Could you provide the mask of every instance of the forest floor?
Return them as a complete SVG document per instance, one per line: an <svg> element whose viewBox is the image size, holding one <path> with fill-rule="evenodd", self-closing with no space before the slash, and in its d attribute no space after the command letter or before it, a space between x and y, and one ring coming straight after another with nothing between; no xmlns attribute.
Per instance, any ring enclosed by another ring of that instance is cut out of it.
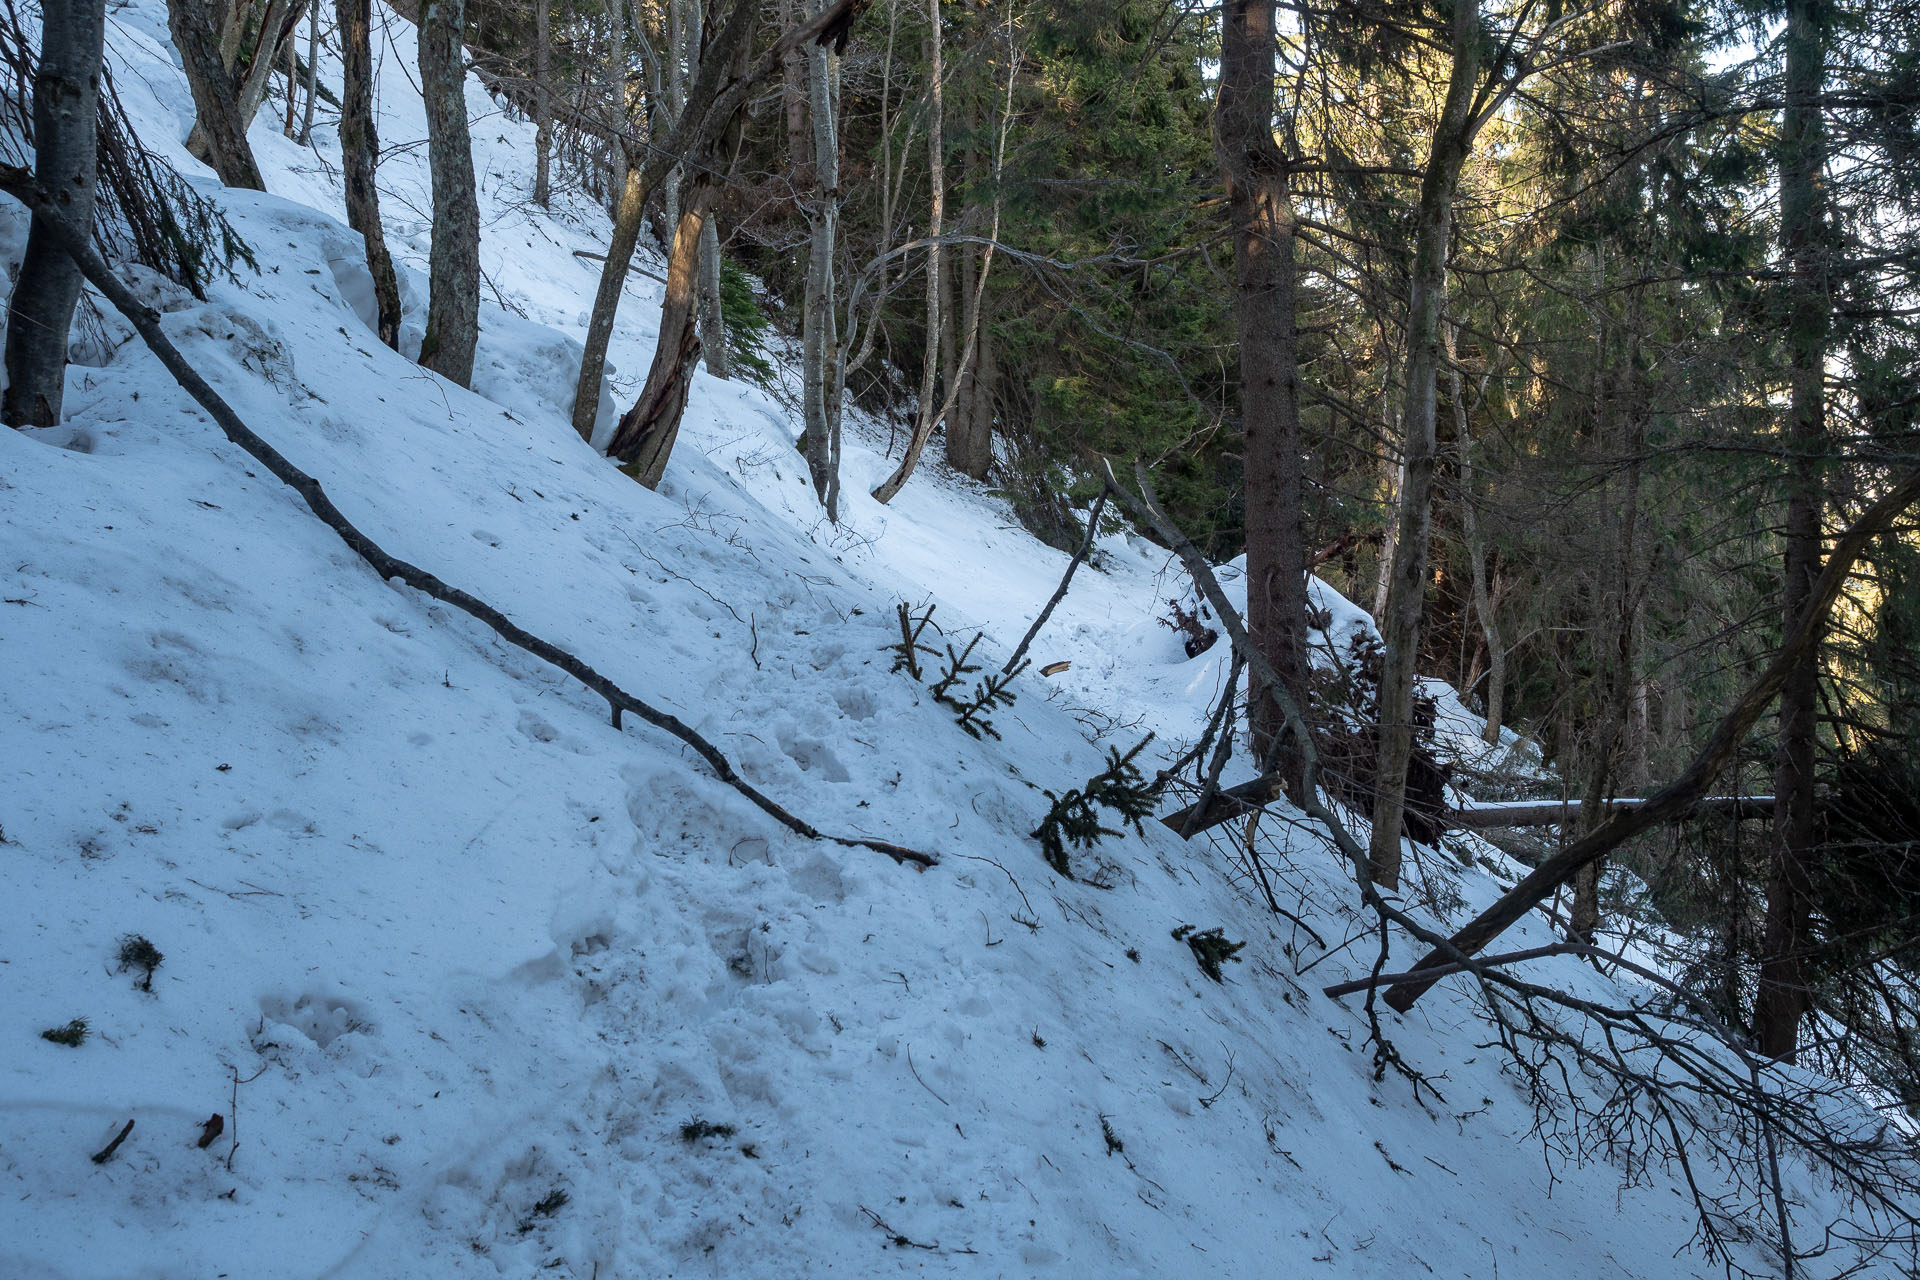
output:
<svg viewBox="0 0 1920 1280"><path fill-rule="evenodd" d="M1269 823L1286 920L1263 908L1227 838L1184 843L1154 822L1076 855L1075 881L1053 874L1030 835L1050 802L1152 730L1156 763L1196 737L1225 677L1224 644L1192 660L1160 618L1189 587L1166 553L1130 533L1104 535L983 741L890 661L898 604L937 605L936 622L997 666L1051 592L1068 559L1022 532L999 498L930 464L889 508L865 497L890 466L884 424L850 423L843 524L821 519L780 397L700 374L678 451L658 493L635 486L568 431L566 411L606 216L578 192L531 204L532 129L469 86L483 202L484 336L474 391L453 387L375 341L359 244L344 226L332 125L298 149L264 115L251 136L272 194L219 191L179 147L192 113L157 0L132 0L108 21L114 73L140 135L220 200L260 261L199 301L149 279L169 332L249 424L306 469L387 549L476 594L702 732L757 786L818 827L909 844L941 856L928 872L784 831L662 733L609 727L604 703L469 620L378 577L198 412L116 317L91 324L60 429L0 435L0 753L13 780L0 799L7 890L0 935L0 1276L33 1277L805 1276L1664 1277L1723 1272L1695 1248L1695 1208L1668 1162L1602 1158L1540 1118L1461 980L1446 982L1387 1034L1435 1088L1376 1078L1365 1015L1319 988L1368 971L1378 947L1336 857L1306 824ZM380 10L381 196L418 344L429 190L409 27ZM1425 920L1454 923L1498 894L1513 865L1473 839L1423 853L1408 899ZM653 345L658 286L635 277L613 347L616 400L633 396ZM1723 1220L1736 1268L1777 1275L1769 1204ZM1785 1193L1813 1237L1845 1207L1791 1159ZM1632 990L1564 956L1525 971L1571 990L1627 999ZM1216 983L1174 932L1185 925L1247 944ZM138 936L163 955L147 988L119 955ZM1323 587L1335 648L1366 618ZM17 261L25 218L0 209L0 249ZM1443 695L1449 740L1473 742L1473 717ZM78 1017L90 1032L75 1048L39 1036ZM1515 948L1554 940L1537 917L1506 939ZM1726 1176L1707 1162L1692 1171L1710 1194Z"/></svg>

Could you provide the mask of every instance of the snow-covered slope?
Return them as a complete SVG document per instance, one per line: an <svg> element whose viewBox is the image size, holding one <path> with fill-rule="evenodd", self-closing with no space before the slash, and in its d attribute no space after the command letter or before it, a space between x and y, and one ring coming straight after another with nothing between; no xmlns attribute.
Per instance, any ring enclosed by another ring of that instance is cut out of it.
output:
<svg viewBox="0 0 1920 1280"><path fill-rule="evenodd" d="M1066 559L1025 536L991 498L934 470L883 509L863 496L887 464L872 440L850 442L845 527L819 520L785 414L757 388L700 377L669 479L656 494L629 483L567 430L571 370L606 220L582 199L549 216L527 202L532 133L473 88L490 300L477 394L448 385L378 345L354 307L365 281L341 218L332 132L302 152L263 122L252 135L273 195L220 195L264 267L198 303L159 286L170 332L249 423L317 477L372 536L700 728L760 787L817 825L933 849L944 861L928 873L786 833L656 732L609 727L602 702L464 618L378 579L292 497L219 435L116 320L110 359L72 371L66 427L0 437L0 752L14 781L0 796L7 888L0 929L0 1277L1048 1275L1668 1276L1720 1269L1684 1249L1694 1220L1667 1172L1574 1164L1528 1137L1534 1115L1466 1001L1444 990L1390 1031L1444 1096L1374 1081L1363 1017L1317 992L1373 962L1372 942L1345 918L1346 876L1306 829L1276 876L1305 929L1267 913L1226 851L1149 826L1081 862L1100 886L1053 876L1029 835L1048 802L1147 731L1189 739L1224 677L1221 651L1188 661L1156 614L1184 585L1149 544L1111 536L1034 651L1074 665L1054 681L1026 674L993 742L971 739L887 655L897 601L936 601L950 630L980 626L1003 655L1049 593ZM426 252L424 128L410 85L411 31L388 14L382 70L383 198L397 249L418 267ZM119 81L143 136L179 163L190 111L156 0L132 0L109 23ZM658 301L636 282L613 349L624 376L643 373ZM1172 931L1217 926L1247 947L1215 984ZM134 934L165 953L148 993L115 957ZM1475 906L1498 890L1484 865L1433 871ZM1606 985L1565 959L1539 968L1582 990ZM92 1029L77 1049L38 1036L77 1017ZM130 1118L136 1125L110 1161L90 1161ZM1818 1210L1820 1192L1789 1168L1790 1190ZM216 1112L227 1129L204 1150L195 1141ZM1736 1260L1760 1272L1774 1265L1756 1244Z"/></svg>

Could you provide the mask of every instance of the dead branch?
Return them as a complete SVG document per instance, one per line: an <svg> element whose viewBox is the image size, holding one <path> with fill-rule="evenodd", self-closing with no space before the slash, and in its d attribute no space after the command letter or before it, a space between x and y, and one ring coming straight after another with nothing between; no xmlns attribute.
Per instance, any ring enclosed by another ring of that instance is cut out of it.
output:
<svg viewBox="0 0 1920 1280"><path fill-rule="evenodd" d="M676 717L637 698L575 656L525 630L488 603L385 551L345 517L315 478L303 472L248 427L174 346L161 327L159 314L138 301L87 242L73 233L62 212L39 188L30 171L18 166L0 166L0 190L21 201L52 234L89 280L124 314L173 377L213 419L230 441L247 452L301 497L309 509L385 580L397 578L410 587L468 614L505 640L566 672L610 704L612 727L621 728L622 712L630 712L689 746L721 780L789 830L801 836L881 852L897 861L927 867L937 864L936 856L883 841L822 833L747 783L713 744Z"/></svg>
<svg viewBox="0 0 1920 1280"><path fill-rule="evenodd" d="M1026 633L1003 668L1003 673L1012 673L1056 607L1065 596L1075 572L1090 552L1096 538L1100 519L1107 497L1104 490L1096 500L1088 515L1086 535L1067 568L1057 588Z"/></svg>
<svg viewBox="0 0 1920 1280"><path fill-rule="evenodd" d="M91 1156L91 1161L96 1164L103 1164L111 1159L133 1130L135 1123L134 1119L129 1119L112 1140L100 1151Z"/></svg>

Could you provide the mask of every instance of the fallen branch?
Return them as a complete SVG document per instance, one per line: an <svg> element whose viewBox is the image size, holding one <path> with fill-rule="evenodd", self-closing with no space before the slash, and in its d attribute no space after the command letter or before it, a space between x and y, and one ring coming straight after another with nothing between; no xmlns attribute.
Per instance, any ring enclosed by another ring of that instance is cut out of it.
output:
<svg viewBox="0 0 1920 1280"><path fill-rule="evenodd" d="M1472 805L1464 809L1450 809L1442 811L1440 819L1448 830L1474 830L1546 826L1572 826L1577 823L1580 807L1578 801L1545 800L1525 802L1504 802ZM1688 816L1709 815L1739 818L1757 818L1770 816L1774 808L1773 796L1714 796L1697 799L1687 810ZM1600 807L1607 812L1618 812L1642 806L1650 802L1643 798L1626 797L1605 800Z"/></svg>
<svg viewBox="0 0 1920 1280"><path fill-rule="evenodd" d="M1628 809L1547 860L1451 938L1447 955L1437 948L1412 968L1415 973L1437 967L1448 959L1475 954L1547 898L1576 871L1599 860L1623 842L1686 811L1710 787L1784 683L1788 674L1818 643L1830 611L1860 555L1874 538L1889 529L1906 508L1920 498L1920 470L1903 476L1838 539L1799 619L1767 669L1720 721L1706 746L1676 781L1638 807ZM1408 980L1389 989L1384 999L1389 1006L1404 1014L1437 979Z"/></svg>
<svg viewBox="0 0 1920 1280"><path fill-rule="evenodd" d="M668 283L665 278L641 267L636 264L629 263L628 272L662 284ZM578 249L572 251L573 256L580 258L604 263L607 255Z"/></svg>
<svg viewBox="0 0 1920 1280"><path fill-rule="evenodd" d="M1099 523L1108 495L1103 491L1093 505L1088 516L1086 534L1079 548L1071 560L1058 586L1017 646L1013 654L1002 669L1003 673L1013 673L1055 608L1066 595L1072 579L1080 565L1088 556L1096 539ZM1052 674L1053 666L1043 669L1043 674Z"/></svg>
<svg viewBox="0 0 1920 1280"><path fill-rule="evenodd" d="M130 1118L125 1125L109 1143L100 1151L91 1156L91 1161L96 1164L103 1164L111 1159L133 1130L136 1122Z"/></svg>
<svg viewBox="0 0 1920 1280"><path fill-rule="evenodd" d="M348 520L313 476L309 476L246 426L165 335L158 313L141 303L107 266L90 244L72 232L60 207L47 199L28 170L18 166L0 166L0 190L24 203L100 292L126 317L182 388L210 415L230 441L247 452L301 497L309 509L385 580L397 578L417 591L468 614L514 645L566 672L609 704L612 726L622 728L622 712L630 712L689 746L721 780L782 825L801 836L881 852L897 861L926 867L938 863L933 855L882 841L822 833L747 783L715 746L675 716L650 706L571 654L521 628L499 610L417 566L389 554Z"/></svg>
<svg viewBox="0 0 1920 1280"><path fill-rule="evenodd" d="M1558 943L1509 953L1478 957L1474 965L1458 961L1449 962L1426 969L1359 978L1323 988L1323 995L1335 998L1376 987L1411 980L1434 980L1475 967L1486 969L1554 956L1583 953L1590 949L1581 944Z"/></svg>

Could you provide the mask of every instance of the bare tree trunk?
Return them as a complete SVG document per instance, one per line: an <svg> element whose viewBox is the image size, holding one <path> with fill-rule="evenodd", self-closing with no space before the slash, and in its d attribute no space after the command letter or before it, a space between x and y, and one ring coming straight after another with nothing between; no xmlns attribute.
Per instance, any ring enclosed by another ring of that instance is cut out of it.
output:
<svg viewBox="0 0 1920 1280"><path fill-rule="evenodd" d="M572 425L583 440L590 442L595 428L607 349L633 256L644 224L647 198L643 164L630 155L621 195L616 207L612 237L592 307L572 409ZM666 101L661 68L635 9L630 10L633 24L629 30L647 68L653 112L649 133L656 136L664 132L659 121L669 112L679 110ZM667 61L672 63L675 45L669 40Z"/></svg>
<svg viewBox="0 0 1920 1280"><path fill-rule="evenodd" d="M721 253L716 216L710 216L703 221L699 245L698 288L699 326L701 331L703 360L708 374L723 380L730 377L727 334L721 296Z"/></svg>
<svg viewBox="0 0 1920 1280"><path fill-rule="evenodd" d="M1488 579L1486 546L1478 525L1477 495L1474 477L1475 455L1468 409L1464 399L1461 375L1457 364L1449 364L1450 389L1459 454L1462 529L1469 563L1473 606L1481 629L1487 654L1487 711L1482 738L1489 745L1499 744L1503 709L1506 658L1505 645ZM1449 353L1453 352L1456 327L1449 327Z"/></svg>
<svg viewBox="0 0 1920 1280"><path fill-rule="evenodd" d="M474 170L466 109L462 42L466 23L465 0L422 0L419 34L419 61L428 128L433 207L428 316L418 363L463 387L470 384L478 336L479 224Z"/></svg>
<svg viewBox="0 0 1920 1280"><path fill-rule="evenodd" d="M990 319L985 313L984 295L978 277L978 257L968 248L962 251L962 293L966 296L983 293L982 312L976 323L977 337L973 359L962 366L955 389L956 407L948 419L946 437L948 464L978 482L986 480L992 463L992 437L997 369Z"/></svg>
<svg viewBox="0 0 1920 1280"><path fill-rule="evenodd" d="M1383 448L1379 461L1381 502L1387 514L1387 522L1382 536L1370 612L1377 622L1385 617L1398 539L1398 506L1404 469L1404 461ZM1401 434L1395 414L1396 396L1394 381L1400 342L1388 343L1384 356L1379 404L1381 436L1386 441L1397 440Z"/></svg>
<svg viewBox="0 0 1920 1280"><path fill-rule="evenodd" d="M265 187L246 138L246 125L240 114L235 88L223 58L205 6L198 0L168 0L169 31L182 62L197 112L188 150L213 168L224 185L264 191ZM196 137L203 143L200 149L193 148Z"/></svg>
<svg viewBox="0 0 1920 1280"><path fill-rule="evenodd" d="M878 502L887 503L899 492L914 471L936 425L935 383L939 365L939 337L942 321L940 304L945 202L943 91L943 43L938 0L927 0L931 29L928 48L930 67L929 156L931 197L929 235L933 241L928 250L925 343L916 422L899 466L871 494Z"/></svg>
<svg viewBox="0 0 1920 1280"><path fill-rule="evenodd" d="M339 128L348 225L362 236L377 305L377 330L380 341L397 350L402 313L395 271L384 240L375 182L378 142L373 115L373 86L370 41L370 0L334 0L343 56L343 93Z"/></svg>
<svg viewBox="0 0 1920 1280"><path fill-rule="evenodd" d="M295 138L294 123L296 117L298 101L299 75L297 42L291 39L286 42L285 92L286 96L283 123L283 136L291 140Z"/></svg>
<svg viewBox="0 0 1920 1280"><path fill-rule="evenodd" d="M788 53L782 62L782 89L783 119L787 143L789 179L796 189L804 185L804 176L810 163L808 109L808 55L797 49ZM779 19L783 29L792 26L796 12L796 0L780 0Z"/></svg>
<svg viewBox="0 0 1920 1280"><path fill-rule="evenodd" d="M630 164L614 223L612 239L597 288L592 310L572 410L572 425L583 440L591 442L597 415L606 353L619 302L644 219L645 196L641 166Z"/></svg>
<svg viewBox="0 0 1920 1280"><path fill-rule="evenodd" d="M625 33L627 26L628 0L611 0L606 17L606 45L601 87L605 119L625 122L630 116L627 87L628 82ZM628 147L611 138L602 143L610 182L603 198L610 213L616 212L620 193L624 194L626 175L632 158Z"/></svg>
<svg viewBox="0 0 1920 1280"><path fill-rule="evenodd" d="M721 254L717 210L709 206L708 214L701 223L697 267L697 311L703 363L708 373L716 378L727 379L730 375L729 353L721 295ZM693 20L690 8L686 38L688 42L686 64L690 69L699 66L699 23Z"/></svg>
<svg viewBox="0 0 1920 1280"><path fill-rule="evenodd" d="M1277 41L1274 0L1228 0L1223 17L1220 87L1215 114L1215 143L1226 180L1235 251L1235 318L1238 341L1248 568L1248 635L1297 706L1307 706L1306 623L1307 550L1304 536L1295 301L1294 220L1287 161L1274 139L1274 93ZM1249 710L1256 755L1264 772L1278 773L1295 802L1304 799L1301 744L1288 738L1280 704L1255 675Z"/></svg>
<svg viewBox="0 0 1920 1280"><path fill-rule="evenodd" d="M317 61L320 50L320 24L322 9L320 0L312 0L309 11L309 33L306 72L303 87L305 98L301 127L297 140L298 145L305 146L310 144L312 129L316 108L317 84Z"/></svg>
<svg viewBox="0 0 1920 1280"><path fill-rule="evenodd" d="M533 200L545 209L551 202L552 109L551 104L551 0L534 0L534 47L532 51L533 115L536 131L536 168ZM623 263L619 272L623 276L626 268Z"/></svg>
<svg viewBox="0 0 1920 1280"><path fill-rule="evenodd" d="M1437 379L1454 193L1473 138L1473 97L1480 73L1482 27L1476 0L1457 0L1450 20L1452 63L1447 93L1426 166L1416 224L1415 256L1408 300L1406 406L1403 416L1404 462L1391 580L1381 628L1385 646L1377 700L1380 724L1370 854L1374 879L1385 890L1399 885L1408 763L1413 737L1412 713L1431 524L1431 492L1436 459Z"/></svg>
<svg viewBox="0 0 1920 1280"><path fill-rule="evenodd" d="M226 110L216 101L210 110L201 105L199 89L195 89L196 119L186 142L188 152L222 172L222 164L233 163L222 155L227 145L214 134L232 129L244 145L245 135L264 100L273 68L283 49L291 44L300 13L293 0L255 0L231 0L220 6L225 17L218 38L219 76L231 96L233 117L230 125L216 119ZM190 82L196 73L183 50L183 65L187 66ZM170 4L194 4L196 0L170 0ZM293 76L289 70L289 93L291 98ZM253 164L249 151L246 163Z"/></svg>
<svg viewBox="0 0 1920 1280"><path fill-rule="evenodd" d="M1790 269L1791 302L1788 323L1790 398L1787 438L1791 449L1783 592L1784 626L1793 629L1812 605L1813 584L1819 572L1824 505L1820 461L1826 445L1824 370L1828 337L1825 210L1822 185L1827 137L1817 101L1825 81L1825 40L1816 0L1788 0L1786 37L1786 103L1779 152L1782 239ZM1777 800L1754 1019L1757 1047L1772 1058L1793 1060L1800 1022L1812 1003L1804 960L1810 939L1812 892L1809 864L1814 844L1814 783L1820 662L1818 646L1811 646L1787 676L1779 710L1780 755L1775 782Z"/></svg>
<svg viewBox="0 0 1920 1280"><path fill-rule="evenodd" d="M856 16L853 0L832 0L808 21L782 35L756 59L752 55L752 31L757 12L756 0L733 0L727 20L702 47L699 69L672 137L647 164L642 183L659 180L676 155L684 156L689 179L674 237L659 341L641 398L622 419L609 452L626 463L628 472L652 488L662 478L677 434L699 348L695 311L698 234L713 201L718 174L731 164L740 142L742 113L755 86L777 68L788 51L809 40L834 40Z"/></svg>
<svg viewBox="0 0 1920 1280"><path fill-rule="evenodd" d="M607 453L623 462L625 470L648 488L656 488L664 475L684 411L693 368L701 353L696 321L697 264L700 228L716 189L707 181L690 182L675 233L656 350L647 382L636 404L622 417Z"/></svg>
<svg viewBox="0 0 1920 1280"><path fill-rule="evenodd" d="M239 75L235 98L241 132L249 128L265 99L273 66L282 47L289 42L298 22L298 9L292 0L268 0L251 58L245 65L243 74L237 61L229 60L229 73Z"/></svg>
<svg viewBox="0 0 1920 1280"><path fill-rule="evenodd" d="M838 521L839 475L833 446L839 408L837 368L843 358L838 333L834 268L840 200L838 162L837 55L817 45L808 52L808 103L812 129L813 183L806 209L810 229L809 258L803 307L803 408L806 436L806 457L812 482L830 520Z"/></svg>
<svg viewBox="0 0 1920 1280"><path fill-rule="evenodd" d="M64 221L82 239L90 235L97 182L98 87L103 55L104 0L43 0L40 62L32 85L36 182L61 209ZM4 355L8 380L1 415L9 426L56 426L61 420L70 326L84 281L80 267L36 215L31 222L22 268L9 304Z"/></svg>

